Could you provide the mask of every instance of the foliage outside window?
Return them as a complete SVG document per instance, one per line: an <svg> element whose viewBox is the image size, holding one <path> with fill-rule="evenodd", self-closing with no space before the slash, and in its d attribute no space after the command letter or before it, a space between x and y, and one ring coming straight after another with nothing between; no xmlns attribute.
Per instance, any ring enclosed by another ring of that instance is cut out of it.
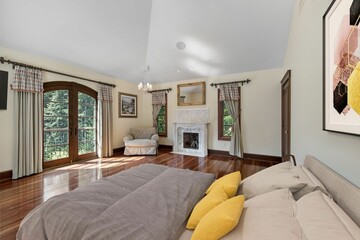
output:
<svg viewBox="0 0 360 240"><path fill-rule="evenodd" d="M62 158L65 158L69 156L69 136L68 132L69 124L69 90L57 90L57 91L44 92L44 161L49 161Z"/></svg>
<svg viewBox="0 0 360 240"><path fill-rule="evenodd" d="M162 107L157 118L157 131L159 136L161 136L166 137L167 135L167 94L166 96L166 102L165 106L162 106Z"/></svg>
<svg viewBox="0 0 360 240"><path fill-rule="evenodd" d="M96 147L96 119L96 100L90 96L84 93L79 92L78 95L78 155L82 154L94 152L96 151L95 147Z"/></svg>
<svg viewBox="0 0 360 240"><path fill-rule="evenodd" d="M219 98L220 92L218 89L218 140L222 140L229 141L231 140L232 132L232 127L234 122L233 119L230 114L229 110L226 106L224 101L219 101Z"/></svg>

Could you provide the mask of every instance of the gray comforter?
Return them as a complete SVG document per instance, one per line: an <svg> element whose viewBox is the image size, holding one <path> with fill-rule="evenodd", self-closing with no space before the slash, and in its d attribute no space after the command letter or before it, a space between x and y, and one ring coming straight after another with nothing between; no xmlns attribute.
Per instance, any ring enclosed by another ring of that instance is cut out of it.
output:
<svg viewBox="0 0 360 240"><path fill-rule="evenodd" d="M214 175L210 174L180 169L170 168L163 166L151 164L145 164L119 173L113 176L102 179L70 192L53 197L30 212L23 220L17 234L17 239L47 239L51 240L58 239L74 240L81 239L87 240L94 239L118 240L123 239L145 239L168 240L177 239L184 229L184 224L193 207L202 196L204 192L214 179Z"/></svg>

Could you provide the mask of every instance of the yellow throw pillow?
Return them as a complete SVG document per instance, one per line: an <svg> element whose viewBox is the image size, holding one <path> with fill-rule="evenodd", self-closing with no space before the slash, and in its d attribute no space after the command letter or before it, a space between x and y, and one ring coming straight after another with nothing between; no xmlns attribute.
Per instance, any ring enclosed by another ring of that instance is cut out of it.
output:
<svg viewBox="0 0 360 240"><path fill-rule="evenodd" d="M200 221L203 216L204 216L211 210L215 207L228 199L228 197L226 193L221 186L218 188L214 189L211 193L205 196L194 208L191 214L187 224L186 227L188 229L195 229L195 228Z"/></svg>
<svg viewBox="0 0 360 240"><path fill-rule="evenodd" d="M244 197L243 195L237 196L225 201L214 208L203 217L197 226L192 235L191 240L218 240L224 236L236 227L239 221L244 205Z"/></svg>
<svg viewBox="0 0 360 240"><path fill-rule="evenodd" d="M239 185L241 180L241 176L240 171L236 171L236 172L231 173L224 176L218 179L210 185L211 186L207 189L206 194L208 194L214 189L219 186L222 186L223 190L224 189L228 196L230 198L235 196Z"/></svg>

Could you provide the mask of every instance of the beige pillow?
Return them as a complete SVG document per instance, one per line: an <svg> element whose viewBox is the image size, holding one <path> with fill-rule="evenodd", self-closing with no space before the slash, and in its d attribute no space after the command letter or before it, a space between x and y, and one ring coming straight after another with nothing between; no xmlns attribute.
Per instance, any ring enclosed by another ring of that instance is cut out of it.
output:
<svg viewBox="0 0 360 240"><path fill-rule="evenodd" d="M289 188L291 192L296 192L302 188L307 184L300 180L298 174L291 171L292 166L290 162L284 162L265 169L243 180L240 184L238 194L243 194L247 200L253 197L279 189Z"/></svg>
<svg viewBox="0 0 360 240"><path fill-rule="evenodd" d="M132 128L130 129L130 133L134 138L135 139L150 139L153 134L156 134L156 129L154 128L143 128L145 129L137 128Z"/></svg>
<svg viewBox="0 0 360 240"><path fill-rule="evenodd" d="M263 170L243 180L241 183L237 194L243 194L247 200L255 196L273 191L278 189L289 188L289 189L293 195L295 200L299 199L303 196L309 193L314 191L319 190L325 193L330 196L326 189L316 177L307 169L302 166L294 166L289 162L285 162L273 166Z"/></svg>
<svg viewBox="0 0 360 240"><path fill-rule="evenodd" d="M297 212L296 217L304 233L309 240L325 239L328 240L349 240L360 239L360 229L333 200L323 193L319 191L315 191L304 196L297 201Z"/></svg>
<svg viewBox="0 0 360 240"><path fill-rule="evenodd" d="M303 196L309 193L317 190L321 191L329 196L331 196L329 192L327 191L325 187L309 170L302 166L295 166L297 167L293 167L290 171L291 171L298 175L299 180L302 182L306 183L306 185L294 193L293 191L294 199L298 200L299 199Z"/></svg>

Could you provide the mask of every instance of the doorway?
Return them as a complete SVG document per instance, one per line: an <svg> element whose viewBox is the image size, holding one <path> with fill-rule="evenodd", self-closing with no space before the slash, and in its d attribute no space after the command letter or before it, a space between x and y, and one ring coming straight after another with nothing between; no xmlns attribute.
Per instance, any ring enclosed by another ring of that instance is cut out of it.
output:
<svg viewBox="0 0 360 240"><path fill-rule="evenodd" d="M291 138L291 70L288 70L281 81L281 151L282 161L287 161L289 160L289 156L291 153L291 142L290 144Z"/></svg>
<svg viewBox="0 0 360 240"><path fill-rule="evenodd" d="M97 102L97 92L83 85L70 82L50 82L44 84L44 101L43 124L43 164L44 168L52 167L74 162L80 160L96 157L96 145L97 141L96 136L97 128L96 130Z"/></svg>

